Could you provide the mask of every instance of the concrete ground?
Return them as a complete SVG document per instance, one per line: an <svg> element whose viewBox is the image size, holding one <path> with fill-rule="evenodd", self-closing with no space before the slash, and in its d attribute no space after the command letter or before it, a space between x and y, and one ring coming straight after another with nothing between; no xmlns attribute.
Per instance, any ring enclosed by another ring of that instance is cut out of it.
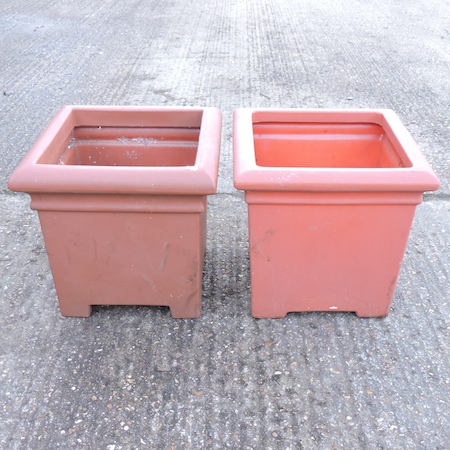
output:
<svg viewBox="0 0 450 450"><path fill-rule="evenodd" d="M162 0L101 1L3 0L0 5L0 148L1 160L0 259L1 263L0 340L0 448L5 449L348 449L450 449L450 175L450 2L446 0L302 0L205 0L201 2ZM163 307L97 307L88 319L61 317L36 212L30 210L28 195L8 192L5 181L60 106L66 104L217 106L224 112L219 193L209 200L208 246L204 276L202 317L196 320L174 320ZM295 313L278 320L258 320L251 318L246 209L242 194L232 187L231 111L241 106L272 107L392 108L398 113L441 179L441 190L426 195L424 203L418 207L391 312L386 319L361 319L350 313Z"/></svg>

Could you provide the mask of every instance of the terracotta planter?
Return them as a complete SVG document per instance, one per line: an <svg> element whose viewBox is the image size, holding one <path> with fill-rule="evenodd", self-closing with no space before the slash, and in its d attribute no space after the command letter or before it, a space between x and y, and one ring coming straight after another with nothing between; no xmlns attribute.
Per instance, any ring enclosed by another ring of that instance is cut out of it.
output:
<svg viewBox="0 0 450 450"><path fill-rule="evenodd" d="M236 188L245 190L245 197L249 210L249 225L252 314L258 318L282 317L289 311L354 311L359 316L386 316L390 308L416 206L421 203L423 191L438 189L439 182L410 135L393 112L386 110L333 111L329 110L263 110L239 109L234 114L234 180Z"/></svg>
<svg viewBox="0 0 450 450"><path fill-rule="evenodd" d="M168 305L174 318L191 318L200 316L202 273L205 249L206 225L206 195L216 193L217 183L221 125L221 112L212 108L63 107L31 149L9 180L9 189L30 193L32 208L38 210L41 225L62 313L66 316L89 316L93 305Z"/></svg>

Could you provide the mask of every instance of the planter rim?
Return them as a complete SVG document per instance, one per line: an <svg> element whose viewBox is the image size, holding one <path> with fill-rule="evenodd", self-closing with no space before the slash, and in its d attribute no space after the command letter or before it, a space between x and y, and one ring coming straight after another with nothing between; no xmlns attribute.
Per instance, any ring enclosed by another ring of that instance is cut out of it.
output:
<svg viewBox="0 0 450 450"><path fill-rule="evenodd" d="M49 193L144 194L160 194L194 195L214 194L217 190L221 127L221 112L218 108L208 107L105 106L63 106L39 137L9 179L8 186L10 190L31 193ZM44 154L61 145L75 127L155 127L198 127L199 119L201 121L197 152L195 164L191 166L99 166L51 164L39 162ZM156 117L157 125L152 122Z"/></svg>
<svg viewBox="0 0 450 450"><path fill-rule="evenodd" d="M421 192L438 189L441 184L415 142L394 111L387 109L319 109L241 108L234 111L233 122L234 184L237 189L252 191L387 191ZM381 126L397 150L410 165L402 168L342 168L280 167L260 166L256 164L253 134L253 123L294 123L325 124L329 123L372 124Z"/></svg>

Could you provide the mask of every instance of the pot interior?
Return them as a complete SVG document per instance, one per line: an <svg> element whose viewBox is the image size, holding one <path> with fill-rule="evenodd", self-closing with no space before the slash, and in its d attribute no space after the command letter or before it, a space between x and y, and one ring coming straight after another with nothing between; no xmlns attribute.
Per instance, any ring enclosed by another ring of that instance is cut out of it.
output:
<svg viewBox="0 0 450 450"><path fill-rule="evenodd" d="M402 160L390 139L380 125L369 123L282 123L269 122L253 124L253 132L256 164L259 166L274 167L336 168L392 168L411 167L410 162Z"/></svg>
<svg viewBox="0 0 450 450"><path fill-rule="evenodd" d="M199 138L200 128L158 127L76 127L66 141L61 149L60 156L56 163L67 165L118 166L191 166L195 165Z"/></svg>

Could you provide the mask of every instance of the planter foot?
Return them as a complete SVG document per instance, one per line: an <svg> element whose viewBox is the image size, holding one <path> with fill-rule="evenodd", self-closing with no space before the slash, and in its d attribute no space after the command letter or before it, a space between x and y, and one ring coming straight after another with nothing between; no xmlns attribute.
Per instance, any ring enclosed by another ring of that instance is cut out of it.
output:
<svg viewBox="0 0 450 450"><path fill-rule="evenodd" d="M170 311L172 318L177 319L182 319L199 318L200 316L200 305L197 306L199 307L193 308L181 308L177 306L175 307L170 307Z"/></svg>
<svg viewBox="0 0 450 450"><path fill-rule="evenodd" d="M253 307L252 310L252 315L253 317L258 319L271 318L275 319L278 318L284 318L288 312L281 309L275 308L273 308L277 306L274 304L270 304L266 307L256 307L258 308Z"/></svg>
<svg viewBox="0 0 450 450"><path fill-rule="evenodd" d="M69 302L65 304L60 302L60 311L63 316L68 317L90 317L92 310L92 306L84 304L76 304Z"/></svg>
<svg viewBox="0 0 450 450"><path fill-rule="evenodd" d="M176 301L178 302L173 305L169 305L171 316L174 318L186 319L191 318L199 318L201 313L201 296L196 292L195 292L188 295L185 302Z"/></svg>

